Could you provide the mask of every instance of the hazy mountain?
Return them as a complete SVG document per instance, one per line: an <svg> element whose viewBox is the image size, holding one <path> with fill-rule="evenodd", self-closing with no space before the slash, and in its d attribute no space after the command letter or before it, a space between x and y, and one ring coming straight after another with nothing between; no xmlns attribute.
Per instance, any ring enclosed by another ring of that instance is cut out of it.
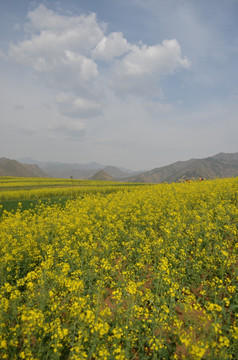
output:
<svg viewBox="0 0 238 360"><path fill-rule="evenodd" d="M114 179L120 180L126 177L131 176L131 172L125 170L123 171L120 169L114 166L110 166L112 165L105 167L103 170L108 174Z"/></svg>
<svg viewBox="0 0 238 360"><path fill-rule="evenodd" d="M72 177L76 179L87 179L94 175L98 170L97 168L96 170L90 169L83 169L77 168L68 164L59 164L61 165L51 164L53 165L47 164L49 165L41 166L42 170L47 173L52 177L57 178L68 178Z"/></svg>
<svg viewBox="0 0 238 360"><path fill-rule="evenodd" d="M108 166L94 162L85 164L69 164L57 162L38 162L30 158L21 159L26 163L21 165L23 165L24 171L19 169L18 173L25 173L30 171L30 167L26 166L32 166L31 171L36 175L18 175L21 176L49 176L57 178L69 178L71 177L81 179L91 179L95 176L98 177L98 171L100 176L105 177L111 176L110 180L114 179L132 182L153 183L170 182L180 181L193 178L198 179L200 176L204 178L212 178L221 177L219 178L238 176L238 153L220 153L213 156L201 159L192 159L185 161L179 161L163 167L155 168L149 171L141 172L133 172L129 170L112 166L113 165ZM13 168L11 174L16 173L12 164ZM7 165L9 174L10 169L10 165ZM101 169L106 173L99 173ZM3 170L0 174L6 174ZM40 169L44 172L39 173ZM39 166L33 165L34 163Z"/></svg>
<svg viewBox="0 0 238 360"><path fill-rule="evenodd" d="M28 164L36 165L41 164L41 163L36 160L33 159L29 157L25 157L23 158L18 158L17 161L21 163Z"/></svg>
<svg viewBox="0 0 238 360"><path fill-rule="evenodd" d="M234 153L226 153L223 152L219 153L213 156L212 158L223 160L230 162L238 161L238 152Z"/></svg>
<svg viewBox="0 0 238 360"><path fill-rule="evenodd" d="M187 161L181 161L165 166L141 173L141 174L124 179L130 182L157 183L166 182L172 182L181 181L187 179L198 179L200 176L207 179L220 177L221 178L229 177L238 176L238 153L229 154L221 153L214 156L201 159L191 159Z"/></svg>
<svg viewBox="0 0 238 360"><path fill-rule="evenodd" d="M50 177L40 169L37 165L23 164L15 160L13 160L5 158L0 158L0 176L9 176L30 177Z"/></svg>
<svg viewBox="0 0 238 360"><path fill-rule="evenodd" d="M91 177L98 171L105 167L105 165L99 164L95 162L90 163L86 164L79 164L75 163L71 164L63 163L53 163L47 162L49 163L40 163L39 166L43 171L49 174L53 177L60 178L70 178L71 176L76 179L88 179Z"/></svg>
<svg viewBox="0 0 238 360"><path fill-rule="evenodd" d="M68 167L76 169L101 169L105 167L106 166L105 164L101 164L94 162L87 163L83 164L75 163L67 163L56 161L38 161L33 159L29 157L24 157L26 158L19 158L18 161L22 163L31 164L37 164L37 165L42 167L46 166L50 166L52 165L57 166Z"/></svg>
<svg viewBox="0 0 238 360"><path fill-rule="evenodd" d="M40 162L28 157L19 159L19 161L28 164L37 164L44 172L48 174L52 177L59 178L70 178L71 176L76 179L89 179L100 170L104 170L113 178L119 180L132 175L136 175L141 172L137 172L130 170L110 165L105 165L94 162L83 164L74 163L70 164L69 163L53 162Z"/></svg>
<svg viewBox="0 0 238 360"><path fill-rule="evenodd" d="M112 181L114 180L108 173L107 174L105 170L100 170L89 179L91 180L101 180Z"/></svg>

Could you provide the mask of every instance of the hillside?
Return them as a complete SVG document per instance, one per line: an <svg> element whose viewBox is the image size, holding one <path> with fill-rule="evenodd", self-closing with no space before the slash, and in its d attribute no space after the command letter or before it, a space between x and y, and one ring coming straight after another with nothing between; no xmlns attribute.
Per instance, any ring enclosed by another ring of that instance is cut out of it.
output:
<svg viewBox="0 0 238 360"><path fill-rule="evenodd" d="M210 179L217 178L234 177L238 176L238 153L220 153L213 156L201 159L192 159L185 161L180 161L161 167L155 168L149 171L141 172L132 172L129 170L112 166L106 166L98 163L78 164L71 164L56 162L44 162L46 163L34 162L38 165L32 165L33 159L25 159L29 164L24 164L17 161L4 158L0 158L0 176L20 176L43 177L65 178L84 179L105 180L112 181L112 180L133 182L146 183L152 183L173 182L182 181L188 179L197 179L200 177Z"/></svg>
<svg viewBox="0 0 238 360"><path fill-rule="evenodd" d="M114 179L107 173L103 170L100 170L89 179L91 180L98 180L113 181Z"/></svg>
<svg viewBox="0 0 238 360"><path fill-rule="evenodd" d="M46 174L36 165L23 164L15 160L13 160L5 158L0 158L0 176L9 176L30 177L50 177Z"/></svg>
<svg viewBox="0 0 238 360"><path fill-rule="evenodd" d="M128 176L130 176L129 172L123 171L117 167L115 166L110 166L112 165L105 167L103 170L114 179L119 180L120 180Z"/></svg>
<svg viewBox="0 0 238 360"><path fill-rule="evenodd" d="M47 173L51 176L57 178L70 178L71 176L76 179L91 179L98 171L103 170L114 179L119 180L131 175L129 172L123 171L118 168L114 166L108 166L101 168L102 165L98 164L98 166L91 164L86 165L74 164L63 164L51 163L53 164L39 165L43 171Z"/></svg>
<svg viewBox="0 0 238 360"><path fill-rule="evenodd" d="M68 178L72 177L75 179L90 179L94 175L100 170L103 170L114 179L119 180L129 176L136 175L141 172L137 172L130 170L110 165L105 165L94 162L82 164L78 163L74 163L70 164L69 163L53 162L40 162L36 160L29 158L22 158L17 160L22 163L33 164L37 164L43 171L43 172L48 174L52 177L57 178Z"/></svg>
<svg viewBox="0 0 238 360"><path fill-rule="evenodd" d="M211 179L219 177L221 178L238 176L238 153L229 154L221 153L214 156L201 159L192 159L185 161L181 161L165 166L148 171L142 173L137 176L128 177L124 180L131 182L158 183L165 182L173 182L182 181L186 179L197 179L201 176L203 178Z"/></svg>
<svg viewBox="0 0 238 360"><path fill-rule="evenodd" d="M42 170L43 171L51 176L51 177L56 178L63 178L67 179L71 177L75 179L88 179L94 175L99 169L96 170L92 169L88 169L76 168L70 164L64 164L60 165L56 164L48 164L43 166L39 165Z"/></svg>

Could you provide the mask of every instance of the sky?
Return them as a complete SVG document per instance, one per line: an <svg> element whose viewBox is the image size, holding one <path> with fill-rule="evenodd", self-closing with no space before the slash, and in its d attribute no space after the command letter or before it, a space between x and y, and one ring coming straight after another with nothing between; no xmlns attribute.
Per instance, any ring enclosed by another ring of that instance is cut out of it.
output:
<svg viewBox="0 0 238 360"><path fill-rule="evenodd" d="M55 0L0 0L0 157L15 159L29 157L39 161L55 161L80 164L92 162L122 167L133 170L147 170L192 158L202 158L222 152L232 153L238 150L238 0Z"/></svg>

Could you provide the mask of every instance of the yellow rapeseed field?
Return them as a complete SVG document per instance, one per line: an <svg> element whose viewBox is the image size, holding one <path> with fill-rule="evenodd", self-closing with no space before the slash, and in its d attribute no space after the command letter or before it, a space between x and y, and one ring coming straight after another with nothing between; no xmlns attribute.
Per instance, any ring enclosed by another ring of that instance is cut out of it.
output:
<svg viewBox="0 0 238 360"><path fill-rule="evenodd" d="M0 177L0 202L6 200L8 201L21 199L22 200L28 200L43 199L55 197L57 198L64 197L74 197L81 194L90 193L109 193L127 188L127 189L139 186L143 186L143 184L117 182L113 181L82 180L78 180L43 178L28 178L12 177Z"/></svg>
<svg viewBox="0 0 238 360"><path fill-rule="evenodd" d="M23 211L21 207L14 213L4 212L0 221L0 359L55 360L78 360L89 359L118 360L167 359L215 360L237 359L238 349L238 298L237 294L238 278L237 262L238 206L238 178L175 184L162 184L122 190L108 194L87 194L83 197L68 201L64 206L41 204L33 209Z"/></svg>

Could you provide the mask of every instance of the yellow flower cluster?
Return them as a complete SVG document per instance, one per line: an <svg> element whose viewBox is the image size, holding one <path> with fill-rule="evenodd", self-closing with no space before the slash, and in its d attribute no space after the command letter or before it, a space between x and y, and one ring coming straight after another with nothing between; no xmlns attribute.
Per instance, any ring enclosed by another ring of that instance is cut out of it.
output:
<svg viewBox="0 0 238 360"><path fill-rule="evenodd" d="M39 360L43 359L62 360L101 359L105 360L148 359L189 359L194 360L235 359L238 352L238 318L237 314L238 298L237 294L238 280L237 260L238 206L238 178L175 184L140 186L111 193L86 194L82 197L66 202L65 206L41 204L33 209L2 214L0 225L0 359Z"/></svg>
<svg viewBox="0 0 238 360"><path fill-rule="evenodd" d="M0 177L0 201L11 200L26 200L43 199L55 197L73 197L87 193L110 193L127 188L127 189L141 186L141 184L116 182L112 181L80 180L58 179L30 178L2 177Z"/></svg>

